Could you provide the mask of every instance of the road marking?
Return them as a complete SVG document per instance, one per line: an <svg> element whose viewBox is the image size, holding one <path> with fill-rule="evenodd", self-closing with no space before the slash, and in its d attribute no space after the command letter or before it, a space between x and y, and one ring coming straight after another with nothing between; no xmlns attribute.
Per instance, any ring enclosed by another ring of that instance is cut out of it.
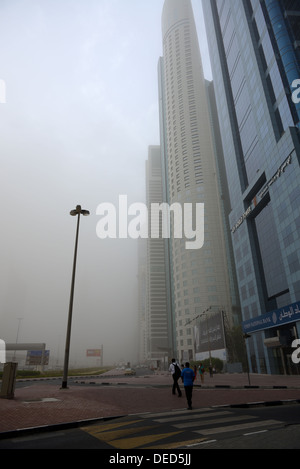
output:
<svg viewBox="0 0 300 469"><path fill-rule="evenodd" d="M113 445L115 441L122 441L120 440L126 441L126 437L133 434L139 433L153 429L153 426L144 426L144 427L123 429L104 432L98 433L91 436L93 436L100 440L110 444Z"/></svg>
<svg viewBox="0 0 300 469"><path fill-rule="evenodd" d="M200 419L204 416L203 415L187 414L187 412L184 416L182 415L174 417L158 419L154 419L155 422L164 423L175 421L177 422L181 420L191 420L198 419L198 423L202 425L202 420ZM208 416L211 417L225 415L232 415L232 412L226 411L220 411L218 412L212 412L209 414L205 414L204 418Z"/></svg>
<svg viewBox="0 0 300 469"><path fill-rule="evenodd" d="M129 420L125 422L115 423L100 425L94 425L86 427L82 427L82 430L89 434L100 441L104 442L115 448L122 449L132 449L152 443L158 440L162 440L169 437L182 433L181 431L177 431L157 434L153 434L153 432L159 425L136 426L130 427L136 423L144 422L144 420L140 419L138 420ZM149 431L153 431L151 434L141 436L140 433ZM129 435L133 435L138 433L138 436L132 437Z"/></svg>
<svg viewBox="0 0 300 469"><path fill-rule="evenodd" d="M83 427L82 430L88 433L93 437L117 449L133 449L137 448L144 449L171 449L192 447L203 444L208 444L208 437L211 435L240 431L241 434L243 430L249 429L249 432L244 434L245 436L266 431L266 427L274 425L282 424L282 422L277 420L259 420L257 416L249 415L237 415L233 412L226 410L216 410L216 408L203 408L193 411L182 410L159 413L145 414L141 415L137 418L115 421L112 423L105 423ZM166 433L154 433L159 431L161 425L166 425ZM176 442L172 437L177 436ZM235 422L242 422L244 423L232 424ZM169 431L173 428L176 431ZM196 437L201 434L201 438ZM193 440L193 434L196 436Z"/></svg>
<svg viewBox="0 0 300 469"><path fill-rule="evenodd" d="M281 421L273 420L267 420L263 421L258 421L245 423L237 425L227 426L214 428L206 429L202 429L194 432L196 433L204 435L210 435L218 433L222 433L234 431L241 430L248 428L252 428L264 426L268 426L282 424L282 422Z"/></svg>
<svg viewBox="0 0 300 469"><path fill-rule="evenodd" d="M109 424L103 424L97 425L85 426L81 428L84 431L92 435L93 436L97 435L99 433L113 430L124 426L128 426L138 422L140 422L140 420L132 420L134 421L129 421L117 423Z"/></svg>
<svg viewBox="0 0 300 469"><path fill-rule="evenodd" d="M110 441L108 443L112 446L119 449L134 449L140 447L144 447L149 444L159 440L174 436L179 434L183 432L178 431L180 432L162 433L163 434L148 435L130 438Z"/></svg>
<svg viewBox="0 0 300 469"><path fill-rule="evenodd" d="M179 441L171 443L169 443L147 447L146 449L175 449L179 448L192 447L202 443L206 441L208 439L204 437L199 439L194 439L186 441Z"/></svg>
<svg viewBox="0 0 300 469"><path fill-rule="evenodd" d="M252 419L257 419L257 417L253 416L234 416L230 417L217 419L209 419L199 422L188 422L180 424L174 424L173 426L178 429L189 428L197 426L202 427L202 426L213 425L223 423L227 423L237 421Z"/></svg>
<svg viewBox="0 0 300 469"><path fill-rule="evenodd" d="M244 436L248 436L256 434L268 432L268 431L269 430L265 429L263 430L252 432L246 433L242 435Z"/></svg>
<svg viewBox="0 0 300 469"><path fill-rule="evenodd" d="M213 443L217 442L217 440L213 439L215 440L207 440L199 443L199 445L201 445Z"/></svg>
<svg viewBox="0 0 300 469"><path fill-rule="evenodd" d="M188 415L191 414L207 412L211 412L213 410L210 408L204 408L196 409L191 411L189 410L188 412L187 408L185 408L181 410L174 410L166 412L156 413L150 413L140 414L138 415L142 418L151 418L153 419L170 416L184 415Z"/></svg>

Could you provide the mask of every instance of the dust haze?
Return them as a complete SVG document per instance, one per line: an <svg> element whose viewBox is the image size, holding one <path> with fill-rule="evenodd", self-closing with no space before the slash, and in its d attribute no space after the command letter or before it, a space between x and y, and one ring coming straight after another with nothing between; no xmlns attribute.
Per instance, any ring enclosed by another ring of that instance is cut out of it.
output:
<svg viewBox="0 0 300 469"><path fill-rule="evenodd" d="M50 351L50 365L63 363L76 227L76 219L68 214L79 204L90 212L90 217L81 217L72 326L70 365L94 365L86 359L86 349L103 347L105 364L137 360L138 314L137 262L138 242L130 239L100 240L96 235L97 216L96 209L101 202L112 202L117 208L119 194L127 194L129 203L145 201L145 164L149 145L159 145L157 63L162 51L161 24L162 0L0 0L0 79L5 80L6 98L0 105L1 210L0 277L0 338L14 344L18 333L18 342L44 342ZM198 4L194 13L200 17Z"/></svg>

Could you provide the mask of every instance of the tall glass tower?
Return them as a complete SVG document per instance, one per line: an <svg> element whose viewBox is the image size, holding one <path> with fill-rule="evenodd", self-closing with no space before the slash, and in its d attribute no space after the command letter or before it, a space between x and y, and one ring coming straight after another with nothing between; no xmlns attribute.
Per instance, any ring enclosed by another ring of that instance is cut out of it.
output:
<svg viewBox="0 0 300 469"><path fill-rule="evenodd" d="M299 104L293 100L293 82L300 77L300 3L296 0L202 0L208 38L225 161L231 203L230 222L242 309L244 332L250 336L247 340L248 358L252 372L285 373L298 373L298 369L291 359L293 339L300 336L300 175Z"/></svg>
<svg viewBox="0 0 300 469"><path fill-rule="evenodd" d="M162 367L168 360L173 351L172 342L172 323L171 314L168 275L168 260L167 245L164 238L148 238L147 242L146 294L145 323L145 329L147 340L145 345L146 351L146 356L149 363L156 367ZM150 146L148 150L148 159L146 162L146 195L147 205L149 209L149 226L151 226L151 204L161 204L163 200L162 187L162 170L160 146Z"/></svg>
<svg viewBox="0 0 300 469"><path fill-rule="evenodd" d="M159 63L159 87L160 109L161 147L163 157L164 183L164 193L169 204L178 203L183 207L185 203L204 203L205 221L204 246L197 250L186 250L186 239L171 239L170 255L173 319L176 348L180 361L194 359L194 319L209 308L208 315L221 310L225 311L232 325L234 307L230 291L230 277L228 271L228 260L222 220L222 204L215 155L215 148L211 125L211 116L208 101L208 93L203 73L198 41L192 8L190 0L165 0L162 17L163 55Z"/></svg>

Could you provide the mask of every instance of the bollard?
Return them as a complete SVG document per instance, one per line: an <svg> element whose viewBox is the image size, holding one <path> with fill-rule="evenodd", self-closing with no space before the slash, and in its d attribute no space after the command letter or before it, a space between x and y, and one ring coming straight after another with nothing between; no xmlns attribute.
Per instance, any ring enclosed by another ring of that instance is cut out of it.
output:
<svg viewBox="0 0 300 469"><path fill-rule="evenodd" d="M14 393L16 377L17 367L18 364L14 362L8 362L4 364L3 371L2 383L0 396L1 398L12 399L14 398Z"/></svg>

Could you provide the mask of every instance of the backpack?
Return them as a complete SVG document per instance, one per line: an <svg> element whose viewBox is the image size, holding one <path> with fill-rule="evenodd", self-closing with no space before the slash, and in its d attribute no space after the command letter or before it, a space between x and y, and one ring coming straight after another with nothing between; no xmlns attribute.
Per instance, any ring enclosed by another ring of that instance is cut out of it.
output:
<svg viewBox="0 0 300 469"><path fill-rule="evenodd" d="M181 377L181 371L177 363L172 364L174 365L174 368L175 372L174 373L176 379L177 377L177 379Z"/></svg>

